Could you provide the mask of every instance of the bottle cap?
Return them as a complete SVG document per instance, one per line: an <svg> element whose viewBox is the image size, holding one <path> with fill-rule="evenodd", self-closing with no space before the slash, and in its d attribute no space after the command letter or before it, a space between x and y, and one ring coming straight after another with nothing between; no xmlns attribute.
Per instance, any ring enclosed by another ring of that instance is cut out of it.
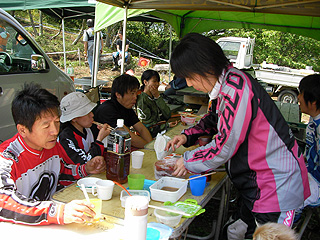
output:
<svg viewBox="0 0 320 240"><path fill-rule="evenodd" d="M117 119L117 127L123 127L124 125L124 119Z"/></svg>
<svg viewBox="0 0 320 240"><path fill-rule="evenodd" d="M148 213L148 207L149 201L147 197L143 196L131 196L127 198L126 201L125 205L126 211L128 211L134 216L142 216Z"/></svg>

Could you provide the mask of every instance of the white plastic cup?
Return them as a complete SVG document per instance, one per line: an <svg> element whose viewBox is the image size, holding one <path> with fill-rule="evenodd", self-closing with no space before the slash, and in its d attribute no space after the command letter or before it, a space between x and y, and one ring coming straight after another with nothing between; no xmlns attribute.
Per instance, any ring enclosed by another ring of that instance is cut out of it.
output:
<svg viewBox="0 0 320 240"><path fill-rule="evenodd" d="M113 190L114 186L114 182L110 180L98 180L92 188L92 193L94 196L98 196L99 199L104 200L108 200L112 198Z"/></svg>
<svg viewBox="0 0 320 240"><path fill-rule="evenodd" d="M144 154L144 152L140 151L133 151L131 154L131 158L132 168L139 169L142 167L143 160Z"/></svg>

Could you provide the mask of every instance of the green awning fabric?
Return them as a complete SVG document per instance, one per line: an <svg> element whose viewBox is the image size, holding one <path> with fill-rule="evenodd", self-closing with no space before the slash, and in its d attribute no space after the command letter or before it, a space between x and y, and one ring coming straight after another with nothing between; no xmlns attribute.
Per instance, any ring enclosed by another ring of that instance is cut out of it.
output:
<svg viewBox="0 0 320 240"><path fill-rule="evenodd" d="M265 1L249 0L244 3L240 0L222 0L218 1L204 0L195 1L189 0L131 0L128 6L129 12L135 9L145 9L141 11L165 20L173 27L179 36L183 36L189 32L202 32L209 31L213 29L234 28L261 28L293 33L309 37L320 40L320 1L308 1L296 0L288 1L284 0L280 2L276 0ZM121 11L128 1L124 0L98 0L99 2L96 7L96 22L101 23L95 26L95 30L100 30L110 25L111 22L121 21L123 18L120 13L116 16L109 13L111 6L118 7L118 11Z"/></svg>
<svg viewBox="0 0 320 240"><path fill-rule="evenodd" d="M0 0L0 8L1 8L7 11L12 10L22 10L35 9L54 8L75 7L91 6L94 7L96 3L89 3L88 0L43 0L45 1L37 0L16 0L12 1L4 0Z"/></svg>
<svg viewBox="0 0 320 240"><path fill-rule="evenodd" d="M99 31L115 23L123 20L124 18L124 11L122 8L114 7L113 6L97 2L95 13L95 25L94 27L95 31ZM128 18L138 16L147 12L149 12L153 10L133 9L129 9L128 14Z"/></svg>

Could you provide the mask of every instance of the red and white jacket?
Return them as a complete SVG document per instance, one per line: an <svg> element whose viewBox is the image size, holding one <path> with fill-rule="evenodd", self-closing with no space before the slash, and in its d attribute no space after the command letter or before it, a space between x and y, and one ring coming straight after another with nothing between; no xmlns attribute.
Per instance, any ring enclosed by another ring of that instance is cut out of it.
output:
<svg viewBox="0 0 320 240"><path fill-rule="evenodd" d="M61 160L69 159L58 142L53 149L44 149L41 151L35 150L27 146L22 137L18 133L14 137L6 141L0 145L0 221L5 221L30 225L63 224L63 215L64 205L50 201L53 194L55 193L60 173L72 175L76 180L86 176L85 165L67 165Z"/></svg>

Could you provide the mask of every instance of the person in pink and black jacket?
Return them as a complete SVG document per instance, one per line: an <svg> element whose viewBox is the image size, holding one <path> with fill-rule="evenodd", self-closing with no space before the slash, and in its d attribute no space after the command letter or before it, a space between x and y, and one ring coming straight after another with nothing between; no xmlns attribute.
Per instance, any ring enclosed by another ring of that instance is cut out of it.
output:
<svg viewBox="0 0 320 240"><path fill-rule="evenodd" d="M174 175L180 176L184 175L189 171L193 173L205 173L214 170L224 164L228 174L234 186L238 189L242 199L241 212L246 214L241 214L241 221L247 225L243 233L238 233L237 239L252 237L255 226L255 222L261 224L268 222L277 222L292 227L295 209L299 207L310 194L307 171L302 154L291 130L272 99L256 80L244 72L234 68L224 54L219 45L209 38L197 33L191 33L186 35L175 49L170 60L171 67L176 76L186 78L188 86L192 86L196 89L208 93L211 100L211 107L207 114L194 126L183 131L181 135L175 136L166 146L167 151L170 147L174 150L182 145L186 147L197 144L199 135L212 135L212 141L208 144L187 152L177 161Z"/></svg>

